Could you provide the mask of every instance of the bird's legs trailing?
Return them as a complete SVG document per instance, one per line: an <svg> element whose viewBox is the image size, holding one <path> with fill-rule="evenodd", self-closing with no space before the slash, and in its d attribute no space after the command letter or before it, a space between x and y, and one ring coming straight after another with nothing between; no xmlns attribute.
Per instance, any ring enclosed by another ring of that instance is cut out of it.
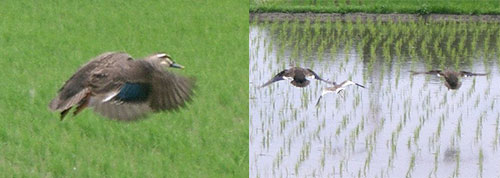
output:
<svg viewBox="0 0 500 178"><path fill-rule="evenodd" d="M345 99L345 95L342 93L344 93L344 89L340 89L337 93L339 95L343 98Z"/></svg>

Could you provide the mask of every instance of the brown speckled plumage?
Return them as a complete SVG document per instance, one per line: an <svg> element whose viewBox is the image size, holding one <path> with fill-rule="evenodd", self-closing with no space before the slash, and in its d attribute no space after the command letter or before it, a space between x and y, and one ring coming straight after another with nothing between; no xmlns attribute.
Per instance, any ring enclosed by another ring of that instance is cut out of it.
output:
<svg viewBox="0 0 500 178"><path fill-rule="evenodd" d="M107 52L96 57L79 69L63 86L59 91L57 96L50 102L49 107L52 111L57 111L61 112L61 121L73 106L77 106L75 115L86 107L93 107L95 111L111 119L124 120L135 120L144 116L150 112L154 112L177 109L185 105L186 102L191 100L193 93L194 79L184 77L165 70L166 67L171 67L182 68L182 66L174 63L167 54L162 53L154 54L143 59L139 60L135 60L129 55L125 53L115 52ZM122 93L126 86L131 86L141 89L133 93L138 97L133 97L127 98L127 93Z"/></svg>

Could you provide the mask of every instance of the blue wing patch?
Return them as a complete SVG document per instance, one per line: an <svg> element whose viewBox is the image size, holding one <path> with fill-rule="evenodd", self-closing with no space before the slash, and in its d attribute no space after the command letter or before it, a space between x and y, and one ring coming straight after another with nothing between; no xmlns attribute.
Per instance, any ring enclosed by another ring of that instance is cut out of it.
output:
<svg viewBox="0 0 500 178"><path fill-rule="evenodd" d="M147 84L141 83L126 83L122 88L115 98L121 101L128 102L141 102L147 100L148 97L151 90L151 86Z"/></svg>

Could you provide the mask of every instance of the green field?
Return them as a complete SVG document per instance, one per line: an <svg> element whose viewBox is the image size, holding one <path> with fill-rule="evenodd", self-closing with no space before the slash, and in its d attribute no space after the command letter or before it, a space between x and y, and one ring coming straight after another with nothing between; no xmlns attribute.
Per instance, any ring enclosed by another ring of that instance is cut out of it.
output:
<svg viewBox="0 0 500 178"><path fill-rule="evenodd" d="M0 170L2 177L193 177L248 177L248 1L135 1L126 3L119 1L19 1L9 0L0 2L0 75L2 83L0 89ZM197 78L196 96L191 104L177 112L152 114L148 119L137 122L118 122L106 119L88 109L75 117L69 117L60 122L58 113L49 112L47 105L65 81L82 65L92 58L106 51L125 51L137 58L161 51L169 53L177 63L184 65L186 69L176 73Z"/></svg>
<svg viewBox="0 0 500 178"><path fill-rule="evenodd" d="M250 12L278 12L299 13L303 12L326 13L352 13L356 12L377 13L400 13L423 14L429 14L433 13L440 14L500 14L500 1L492 0L250 0Z"/></svg>

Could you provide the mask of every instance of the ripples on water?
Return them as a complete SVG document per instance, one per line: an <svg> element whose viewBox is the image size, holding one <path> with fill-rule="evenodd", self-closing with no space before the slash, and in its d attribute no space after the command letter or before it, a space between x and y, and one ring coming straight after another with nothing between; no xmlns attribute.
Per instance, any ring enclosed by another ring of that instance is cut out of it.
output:
<svg viewBox="0 0 500 178"><path fill-rule="evenodd" d="M405 177L454 177L496 177L500 176L499 131L500 109L498 104L500 96L499 54L500 44L499 31L500 25L496 23L466 22L429 22L415 21L394 23L390 22L370 21L362 23L350 22L329 22L325 23L287 21L283 22L250 22L250 79L250 160L250 177ZM289 67L292 62L299 66L310 68L326 79L339 82L348 79L366 85L366 89L351 86L346 89L343 97L335 94L325 95L317 108L315 104L323 88L328 87L325 83L314 81L306 88L293 87L288 81L281 81L264 88L257 88L280 71ZM457 90L448 90L440 78L428 75L410 75L410 70L421 71L445 68L475 72L486 72L490 75L462 79L462 86Z"/></svg>

